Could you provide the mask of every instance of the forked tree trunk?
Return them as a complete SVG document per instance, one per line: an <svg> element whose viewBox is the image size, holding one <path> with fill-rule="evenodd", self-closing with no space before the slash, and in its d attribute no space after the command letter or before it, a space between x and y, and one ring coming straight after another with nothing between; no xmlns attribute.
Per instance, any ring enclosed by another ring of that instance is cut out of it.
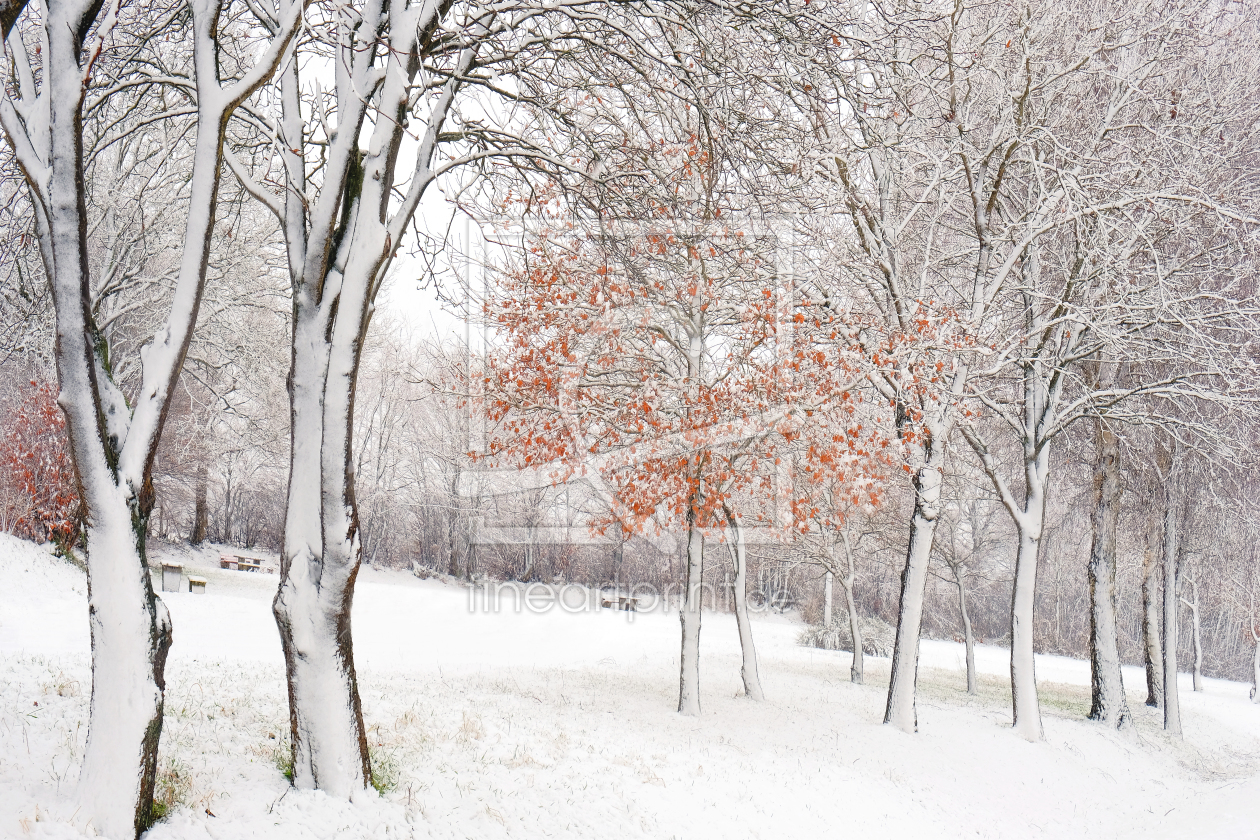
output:
<svg viewBox="0 0 1260 840"><path fill-rule="evenodd" d="M353 588L361 560L354 495L351 442L355 380L363 330L364 290L357 293L342 275L342 296L334 308L327 300L319 304L302 291L295 307L294 341L290 387L292 436L290 477L280 584L273 606L285 654L290 713L293 784L300 789L319 789L344 800L360 797L372 778L353 658L351 624ZM347 202L359 197L352 191ZM344 271L344 262L333 270Z"/></svg>
<svg viewBox="0 0 1260 840"><path fill-rule="evenodd" d="M216 36L220 6L214 2L190 2L192 53L197 92L196 128L183 247L168 312L143 350L141 386L130 405L112 380L107 339L93 320L83 146L83 102L91 67L103 44L84 45L89 34L104 39L108 30L95 29L104 4L49 0L28 23L43 30L38 62L32 62L21 37L8 37L26 3L7 4L0 21L9 47L9 66L17 80L0 103L0 120L31 194L35 232L55 307L55 356L77 488L86 510L89 611L93 671L89 726L73 818L116 840L137 836L151 824L158 750L163 719L164 668L172 637L168 612L151 588L145 547L154 498L151 474L172 394L177 385L199 311L214 226L223 128L230 110L269 77L296 26L301 9L285 4L277 38L239 82L225 92L219 83Z"/></svg>
<svg viewBox="0 0 1260 840"><path fill-rule="evenodd" d="M1050 447L1048 441L1043 441L1038 448L1032 440L1024 441L1024 498L1021 504L1012 494L999 474L997 461L973 429L964 428L962 432L978 455L1016 526L1018 542L1011 611L1011 669L1013 728L1021 736L1031 741L1040 741L1043 735L1036 686L1033 624L1039 551L1044 525ZM1026 380L1025 412L1030 417L1039 413L1036 408L1045 398L1031 373ZM1026 428L1036 428L1038 424L1027 420Z"/></svg>
<svg viewBox="0 0 1260 840"><path fill-rule="evenodd" d="M87 512L87 568L92 664L90 722L78 789L79 813L100 832L120 839L136 837L151 824L158 749L163 719L164 667L171 640L171 624L165 607L152 590L144 549L153 497L148 477L153 451L138 452L140 468L128 475L118 465L127 420L102 417L102 408L118 410L105 396L112 388L104 358L105 339L97 331L90 312L85 193L80 142L82 90L78 15L68 4L50 4L47 30L51 130L46 209L36 209L36 227L56 310L56 360L60 385L59 401L65 414L77 481Z"/></svg>
<svg viewBox="0 0 1260 840"><path fill-rule="evenodd" d="M747 572L746 549L742 524L738 516L728 508L725 511L733 540L731 551L734 568L734 608L741 647L741 675L745 692L745 696L753 700L765 700L759 677L758 665L747 603Z"/></svg>
<svg viewBox="0 0 1260 840"><path fill-rule="evenodd" d="M1143 651L1147 692L1145 706L1159 708L1163 706L1164 696L1163 656L1161 634L1162 619L1158 589L1159 562L1156 547L1158 539L1157 520L1151 516L1143 554L1142 611Z"/></svg>
<svg viewBox="0 0 1260 840"><path fill-rule="evenodd" d="M699 691L699 643L701 626L703 557L704 545L703 535L697 523L697 500L693 497L690 501L687 517L688 532L687 557L684 567L684 584L682 602L680 606L681 641L680 666L679 713L687 715L699 715L701 711Z"/></svg>
<svg viewBox="0 0 1260 840"><path fill-rule="evenodd" d="M1097 454L1093 474L1093 503L1091 511L1092 544L1087 570L1090 593L1090 643L1092 698L1090 718L1120 729L1127 728L1132 722L1124 689L1118 644L1116 566L1116 539L1119 501L1121 490L1118 464L1119 448L1117 435L1103 419L1097 422Z"/></svg>
<svg viewBox="0 0 1260 840"><path fill-rule="evenodd" d="M289 690L294 784L300 788L317 788L337 798L359 799L372 779L351 643L352 597L362 556L354 488L353 427L357 373L376 294L433 173L431 169L441 127L473 57L471 48L463 49L452 78L445 83L421 132L416 169L402 201L395 205L397 164L406 121L382 118L371 123L370 140L361 136L370 107L375 114L408 114L414 75L420 69L418 38L445 15L445 5L403 10L371 3L358 9L355 28L339 29L340 49L356 58L337 75L339 125L323 153L323 186L314 202L309 197L303 145L308 135L300 99L299 60L290 61L281 83L283 150L287 189L281 214L287 246L294 301L293 351L290 379L292 450L281 581L273 606L284 649ZM390 49L376 53L381 43L391 43Z"/></svg>
<svg viewBox="0 0 1260 840"><path fill-rule="evenodd" d="M1164 729L1178 738L1182 732L1179 708L1177 647L1178 643L1177 608L1177 565L1180 537L1180 522L1176 495L1165 479L1163 496L1165 501L1163 558L1164 562L1164 595L1163 599L1164 637Z"/></svg>
<svg viewBox="0 0 1260 840"><path fill-rule="evenodd" d="M915 506L911 519L906 561L902 572L898 611L898 619L884 722L908 733L917 731L917 716L915 700L919 643L925 589L928 576L930 555L940 504L941 470L944 459L944 429L933 429L925 462L916 473L914 482Z"/></svg>

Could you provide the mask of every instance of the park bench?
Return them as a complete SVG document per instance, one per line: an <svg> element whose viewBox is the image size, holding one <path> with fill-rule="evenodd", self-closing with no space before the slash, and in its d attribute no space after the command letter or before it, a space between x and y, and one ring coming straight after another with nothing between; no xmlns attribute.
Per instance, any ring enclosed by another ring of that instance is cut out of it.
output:
<svg viewBox="0 0 1260 840"><path fill-rule="evenodd" d="M601 607L608 609L613 609L621 611L637 611L638 598L626 596L604 593L601 596Z"/></svg>
<svg viewBox="0 0 1260 840"><path fill-rule="evenodd" d="M220 563L221 569L227 569L258 572L262 565L262 561L256 558L235 555L221 554L220 559Z"/></svg>

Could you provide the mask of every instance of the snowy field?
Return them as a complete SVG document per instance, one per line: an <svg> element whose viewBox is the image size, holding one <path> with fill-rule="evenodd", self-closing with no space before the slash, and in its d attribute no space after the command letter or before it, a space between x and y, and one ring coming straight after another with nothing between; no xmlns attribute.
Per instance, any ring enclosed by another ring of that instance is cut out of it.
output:
<svg viewBox="0 0 1260 840"><path fill-rule="evenodd" d="M287 708L278 635L270 613L275 575L218 570L216 551L178 557L210 580L207 594L166 593L176 632L169 664L159 792L176 805L146 836L151 840L253 838L782 838L820 836L881 838L1260 838L1260 713L1242 684L1210 680L1200 695L1183 682L1184 743L1164 738L1157 714L1141 706L1141 673L1125 670L1138 731L1123 736L1087 723L1089 670L1085 662L1046 656L1038 661L1046 741L1031 745L1010 733L1005 650L980 648L981 694L965 696L961 645L925 641L920 678L919 733L912 737L881 725L888 662L869 658L867 686L848 683L848 655L800 648L795 641L801 625L778 616L755 622L767 703L755 704L739 697L738 644L733 618L706 614L702 636L703 715L695 720L676 715L678 620L670 614L471 613L467 589L365 569L357 589L354 618L356 660L372 751L387 791L355 806L290 790L282 773ZM85 735L90 678L84 580L80 572L41 549L0 534L0 837L75 837L86 831L69 802Z"/></svg>

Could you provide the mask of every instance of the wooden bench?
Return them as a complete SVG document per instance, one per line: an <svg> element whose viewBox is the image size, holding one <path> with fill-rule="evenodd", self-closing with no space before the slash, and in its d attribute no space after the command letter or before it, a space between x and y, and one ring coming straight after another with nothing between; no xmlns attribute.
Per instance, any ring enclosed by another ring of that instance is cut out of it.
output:
<svg viewBox="0 0 1260 840"><path fill-rule="evenodd" d="M257 572L261 567L262 561L256 558L233 555L221 554L220 559L220 563L221 569L227 569Z"/></svg>

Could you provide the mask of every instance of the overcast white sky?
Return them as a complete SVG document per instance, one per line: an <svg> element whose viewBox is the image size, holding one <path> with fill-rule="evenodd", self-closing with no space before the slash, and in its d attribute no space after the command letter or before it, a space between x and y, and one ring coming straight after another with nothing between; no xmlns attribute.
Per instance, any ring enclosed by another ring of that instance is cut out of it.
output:
<svg viewBox="0 0 1260 840"><path fill-rule="evenodd" d="M462 286L469 281L477 299L482 290L482 272L478 262L484 258L486 247L478 226L460 213L452 217L452 209L438 189L432 188L416 215L420 228L436 240L449 233L448 248L439 263L442 294L448 301L441 301L425 260L407 253L416 249L414 239L405 243L378 300L378 310L395 318L418 340L464 341L466 333L463 306L467 299ZM481 346L480 329L475 323L467 332L474 348ZM475 321L480 307L479 299L473 300L472 313ZM463 256L472 253L472 262Z"/></svg>

